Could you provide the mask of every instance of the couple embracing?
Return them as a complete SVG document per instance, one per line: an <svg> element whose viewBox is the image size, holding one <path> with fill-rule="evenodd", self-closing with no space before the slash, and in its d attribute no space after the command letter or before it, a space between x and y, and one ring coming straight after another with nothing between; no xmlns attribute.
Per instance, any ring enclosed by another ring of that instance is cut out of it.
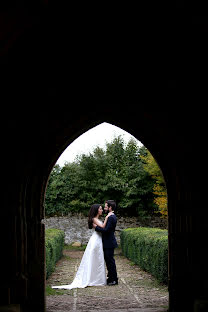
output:
<svg viewBox="0 0 208 312"><path fill-rule="evenodd" d="M95 229L88 243L83 256L79 267L75 277L73 281L70 285L52 286L52 288L65 289L80 288L84 288L88 286L102 286L106 285L113 286L118 284L118 280L117 275L116 266L114 258L114 249L118 246L114 234L117 221L115 213L116 206L115 201L111 200L105 201L105 206L104 210L107 215L105 218L104 223L99 219L103 212L102 206L99 204L93 204L89 212L88 223L89 229ZM108 279L106 280L105 262L108 272Z"/></svg>

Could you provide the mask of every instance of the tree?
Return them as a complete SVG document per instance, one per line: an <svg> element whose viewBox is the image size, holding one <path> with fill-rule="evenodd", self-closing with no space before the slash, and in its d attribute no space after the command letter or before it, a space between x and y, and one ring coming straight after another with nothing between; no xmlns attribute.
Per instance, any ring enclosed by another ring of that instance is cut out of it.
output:
<svg viewBox="0 0 208 312"><path fill-rule="evenodd" d="M129 214L129 208L131 208L131 213L135 215L143 216L154 213L155 206L153 202L153 197L152 193L153 187L153 182L151 177L144 169L143 163L141 158L141 154L144 148L138 148L136 141L132 139L128 143L125 150L124 174L125 186L125 192L120 204Z"/></svg>
<svg viewBox="0 0 208 312"><path fill-rule="evenodd" d="M44 204L45 210L45 214L48 216L55 214L60 208L60 204L59 195L62 190L63 185L61 185L60 175L61 169L62 168L58 165L55 165L50 175L48 182L45 198L45 202Z"/></svg>
<svg viewBox="0 0 208 312"><path fill-rule="evenodd" d="M167 193L164 179L161 171L158 165L153 157L149 151L147 150L145 155L141 156L144 162L144 169L151 175L155 182L154 181L153 193L155 196L154 201L158 207L159 211L162 216L163 217L167 217L168 212L167 211Z"/></svg>
<svg viewBox="0 0 208 312"><path fill-rule="evenodd" d="M150 168L154 163L147 165L149 160L147 156L148 152L145 147L139 148L137 144L136 140L131 140L126 144L121 136L115 138L112 142L106 144L106 148L97 147L88 155L82 154L72 163L66 163L62 168L55 166L51 174L48 185L45 204L46 210L46 215L61 214L66 214L70 212L88 211L90 206L94 203L98 203L103 204L106 199L113 199L117 202L118 212L122 215L138 215L142 216L154 213L155 209L159 210L155 200L156 194L153 189L155 184L155 177Z"/></svg>

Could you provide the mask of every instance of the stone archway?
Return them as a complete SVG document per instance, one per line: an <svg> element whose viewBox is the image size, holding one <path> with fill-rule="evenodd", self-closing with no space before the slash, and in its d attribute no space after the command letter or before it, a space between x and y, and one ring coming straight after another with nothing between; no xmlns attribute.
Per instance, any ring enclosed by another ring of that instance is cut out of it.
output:
<svg viewBox="0 0 208 312"><path fill-rule="evenodd" d="M79 134L80 135L75 134L75 139L84 133L84 130L83 133L81 129L80 128L78 132ZM96 121L92 120L92 124L95 126L97 126L97 125L101 123L99 121L99 123L95 120ZM114 112L112 116L113 118L109 118L110 120L114 120L114 122L116 122L116 118L115 120L114 118ZM103 117L107 114L103 111L102 113ZM89 124L91 124L91 122L89 119ZM71 140L71 138L68 138L67 140L68 142L68 139ZM88 121L87 123L87 129L88 127ZM92 129L90 126L89 130ZM129 123L131 123L130 120ZM73 135L72 137L74 137ZM126 121L126 118L125 119ZM85 127L84 128L85 130ZM65 144L64 145L65 147ZM57 162L57 159L56 160Z"/></svg>
<svg viewBox="0 0 208 312"><path fill-rule="evenodd" d="M175 115L171 113L140 112L140 123L136 112L132 110L119 111L107 110L80 113L74 110L73 116L57 116L47 113L30 120L28 115L27 132L24 132L24 127L19 126L19 121L23 121L20 117L17 124L13 124L12 133L16 140L12 146L18 148L19 155L13 162L13 167L9 166L12 152L11 145L7 144L7 154L5 154L5 162L7 170L3 171L5 179L4 190L4 198L5 202L4 219L6 224L4 237L9 237L9 243L5 240L5 255L2 275L4 296L2 302L6 304L18 304L22 311L44 311L45 304L44 293L45 282L44 269L44 228L41 222L43 215L43 200L48 176L59 155L72 140L102 120L100 116L104 119L121 127L140 139L153 154L162 169L166 181L168 192L169 216L169 277L170 311L180 311L185 308L189 307L189 311L193 311L194 307L201 304L206 298L206 292L207 268L205 258L196 256L202 256L206 249L206 210L201 209L200 214L196 213L195 207L202 203L205 198L201 191L201 187L198 182L202 171L189 171L195 158L192 152L192 140L196 138L191 126L194 116L186 120L181 116L177 117L177 125L175 121ZM187 128L189 134L191 138L187 136ZM13 180L9 183L11 175Z"/></svg>
<svg viewBox="0 0 208 312"><path fill-rule="evenodd" d="M205 305L204 301L206 289L206 283L205 281L199 293L199 289L194 289L193 284L198 278L194 269L196 268L198 261L195 256L193 251L196 246L196 235L192 241L194 233L198 232L199 218L194 213L194 221L191 208L199 193L198 186L195 185L195 181L190 179L190 165L193 160L190 155L192 144L192 140L195 136L191 127L191 123L186 122L186 127L189 127L189 135L192 134L189 138L184 130L184 115L177 116L177 128L175 122L175 114L159 113L141 113L142 121L138 123L137 117L132 111L127 118L125 112L118 114L114 111L104 110L102 112L94 113L89 115L85 114L85 119L81 121L82 125L77 133L83 132L90 128L100 120L100 113L104 118L126 130L142 141L150 150L160 166L164 175L166 181L168 192L169 216L169 280L170 302L170 311L179 311L179 309L198 307ZM181 288L181 279L186 286ZM190 299L190 291L194 297ZM201 249L201 243L197 246Z"/></svg>
<svg viewBox="0 0 208 312"><path fill-rule="evenodd" d="M136 68L141 77L137 81L134 68L139 56L132 57L131 52L120 58L115 67L110 54L107 70L102 62L106 55L96 59L86 57L77 70L77 65L83 54L76 55L76 50L71 58L67 53L63 56L62 42L66 37L61 26L59 35L55 32L54 18L48 18L47 0L35 5L33 0L25 10L21 0L18 9L12 9L3 15L3 45L4 83L2 87L1 99L4 110L1 123L2 145L2 206L1 247L3 251L1 270L0 311L10 306L14 311L45 311L44 286L44 229L42 225L44 192L49 174L58 157L71 141L94 125L105 120L122 128L139 138L152 153L160 166L166 181L168 192L169 222L169 277L170 311L207 311L208 272L205 254L207 247L207 192L203 181L207 170L206 159L201 149L206 143L206 116L199 106L201 102L199 96L207 92L204 65L205 58L201 52L206 50L202 46L207 36L206 17L201 21L200 17L185 14L183 4L180 12L170 18L166 27L161 23L166 38L175 38L175 51L171 49L173 45L171 40L169 58L172 62L155 57L148 68ZM167 107L166 111L145 110L149 104L156 103L156 98ZM150 32L159 24L149 18ZM195 141L200 151L200 160L196 162ZM152 58L148 55L143 55L143 63L147 65ZM60 15L55 15L61 25L63 8ZM182 107L187 103L191 106L182 113ZM90 60L93 67L82 66ZM49 45L45 39L48 32L50 39ZM124 58L126 67L124 73L122 63ZM143 38L150 38L147 30ZM115 54L120 56L120 45ZM149 51L153 51L150 39ZM58 111L53 111L53 106L58 107ZM131 66L127 62L133 58ZM83 35L81 30L77 36Z"/></svg>
<svg viewBox="0 0 208 312"><path fill-rule="evenodd" d="M115 291L106 288L105 293L106 297L111 296L115 299L118 298L118 302L115 300L111 300L111 303L106 304L105 297L101 296L99 299L99 290L90 290L90 296L86 290L84 295L77 290L73 293L69 293L64 296L46 296L47 307L50 311L63 310L63 311L77 307L77 309L81 311L84 306L92 304L93 300L98 300L99 304L98 309L104 305L106 307L106 311L110 309L112 311L121 304L121 294L126 292L126 298L122 298L122 306L125 311L127 307L129 308L134 306L135 297L136 298L138 311L143 310L144 307L152 305L151 310L155 309L160 310L158 303L161 306L167 306L168 293L160 295L159 290L157 294L151 293L149 287L147 293L141 288L141 294L142 298L138 299L137 294L133 295L133 288L135 287L131 280L129 286L122 275L122 272L126 271L126 275L128 270L125 266L125 263L121 261L121 249L116 250L116 254L119 270L118 272L120 281L119 285L120 293L116 288ZM45 220L44 223L50 227L55 227L60 228L65 231L65 239L67 238L69 245L73 242L85 244L88 242L90 236L86 228L86 218L77 215L73 216L73 215L63 217L63 214L62 217L54 217ZM47 289L55 284L56 279L62 284L69 283L61 279L65 276L68 276L68 281L72 279L72 274L71 272L74 268L74 262L66 264L63 259L59 263L54 274L46 281ZM64 255L77 261L80 260L75 258L77 257L77 252L64 251ZM118 217L117 229L124 228ZM162 303L156 300L161 297L166 299ZM120 243L120 238L117 231L116 235L118 243ZM139 273L137 277L137 283L141 277ZM133 297L127 296L129 289L131 294ZM90 150L85 151L81 146L83 153L88 152ZM70 240L70 236L78 238ZM134 225L127 225L127 227L131 227ZM63 262L63 267L59 264ZM89 131L96 128L90 128ZM122 218L123 222L126 218ZM85 142L82 141L86 147ZM66 267L69 268L67 272ZM60 270L62 274L60 277ZM154 285L152 288L156 289ZM91 307L93 310L93 305ZM62 273L65 271L65 274ZM75 265L76 269L77 265Z"/></svg>

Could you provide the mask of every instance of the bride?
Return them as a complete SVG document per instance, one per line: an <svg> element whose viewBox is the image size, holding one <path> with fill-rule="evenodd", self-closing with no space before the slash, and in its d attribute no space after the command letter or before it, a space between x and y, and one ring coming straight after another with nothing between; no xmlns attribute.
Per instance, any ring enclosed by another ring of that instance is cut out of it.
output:
<svg viewBox="0 0 208 312"><path fill-rule="evenodd" d="M68 285L52 286L52 288L64 289L83 288L90 286L101 286L106 285L106 276L104 258L102 239L102 234L94 230L94 231L88 243L83 256L79 267L75 277L72 283ZM103 210L101 204L93 204L89 212L88 223L89 230L93 228L93 223L103 228L105 227L109 216L112 214L110 211L103 222L98 219L102 214Z"/></svg>

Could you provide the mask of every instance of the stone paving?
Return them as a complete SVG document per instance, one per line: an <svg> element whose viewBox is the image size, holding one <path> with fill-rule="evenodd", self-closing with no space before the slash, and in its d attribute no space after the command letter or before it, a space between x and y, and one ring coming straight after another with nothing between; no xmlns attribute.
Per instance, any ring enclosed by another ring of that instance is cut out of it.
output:
<svg viewBox="0 0 208 312"><path fill-rule="evenodd" d="M115 258L119 280L119 284L115 286L89 287L82 289L63 290L51 289L51 285L56 285L71 284L82 257L84 251L74 250L69 250L65 249L63 258L57 263L55 272L50 277L47 281L47 293L48 293L46 301L47 307L46 312L64 312L68 311L87 312L101 311L116 312L164 312L168 310L168 293L167 286L161 285L149 274L143 271L137 266L123 256L122 256L120 248L115 250Z"/></svg>

